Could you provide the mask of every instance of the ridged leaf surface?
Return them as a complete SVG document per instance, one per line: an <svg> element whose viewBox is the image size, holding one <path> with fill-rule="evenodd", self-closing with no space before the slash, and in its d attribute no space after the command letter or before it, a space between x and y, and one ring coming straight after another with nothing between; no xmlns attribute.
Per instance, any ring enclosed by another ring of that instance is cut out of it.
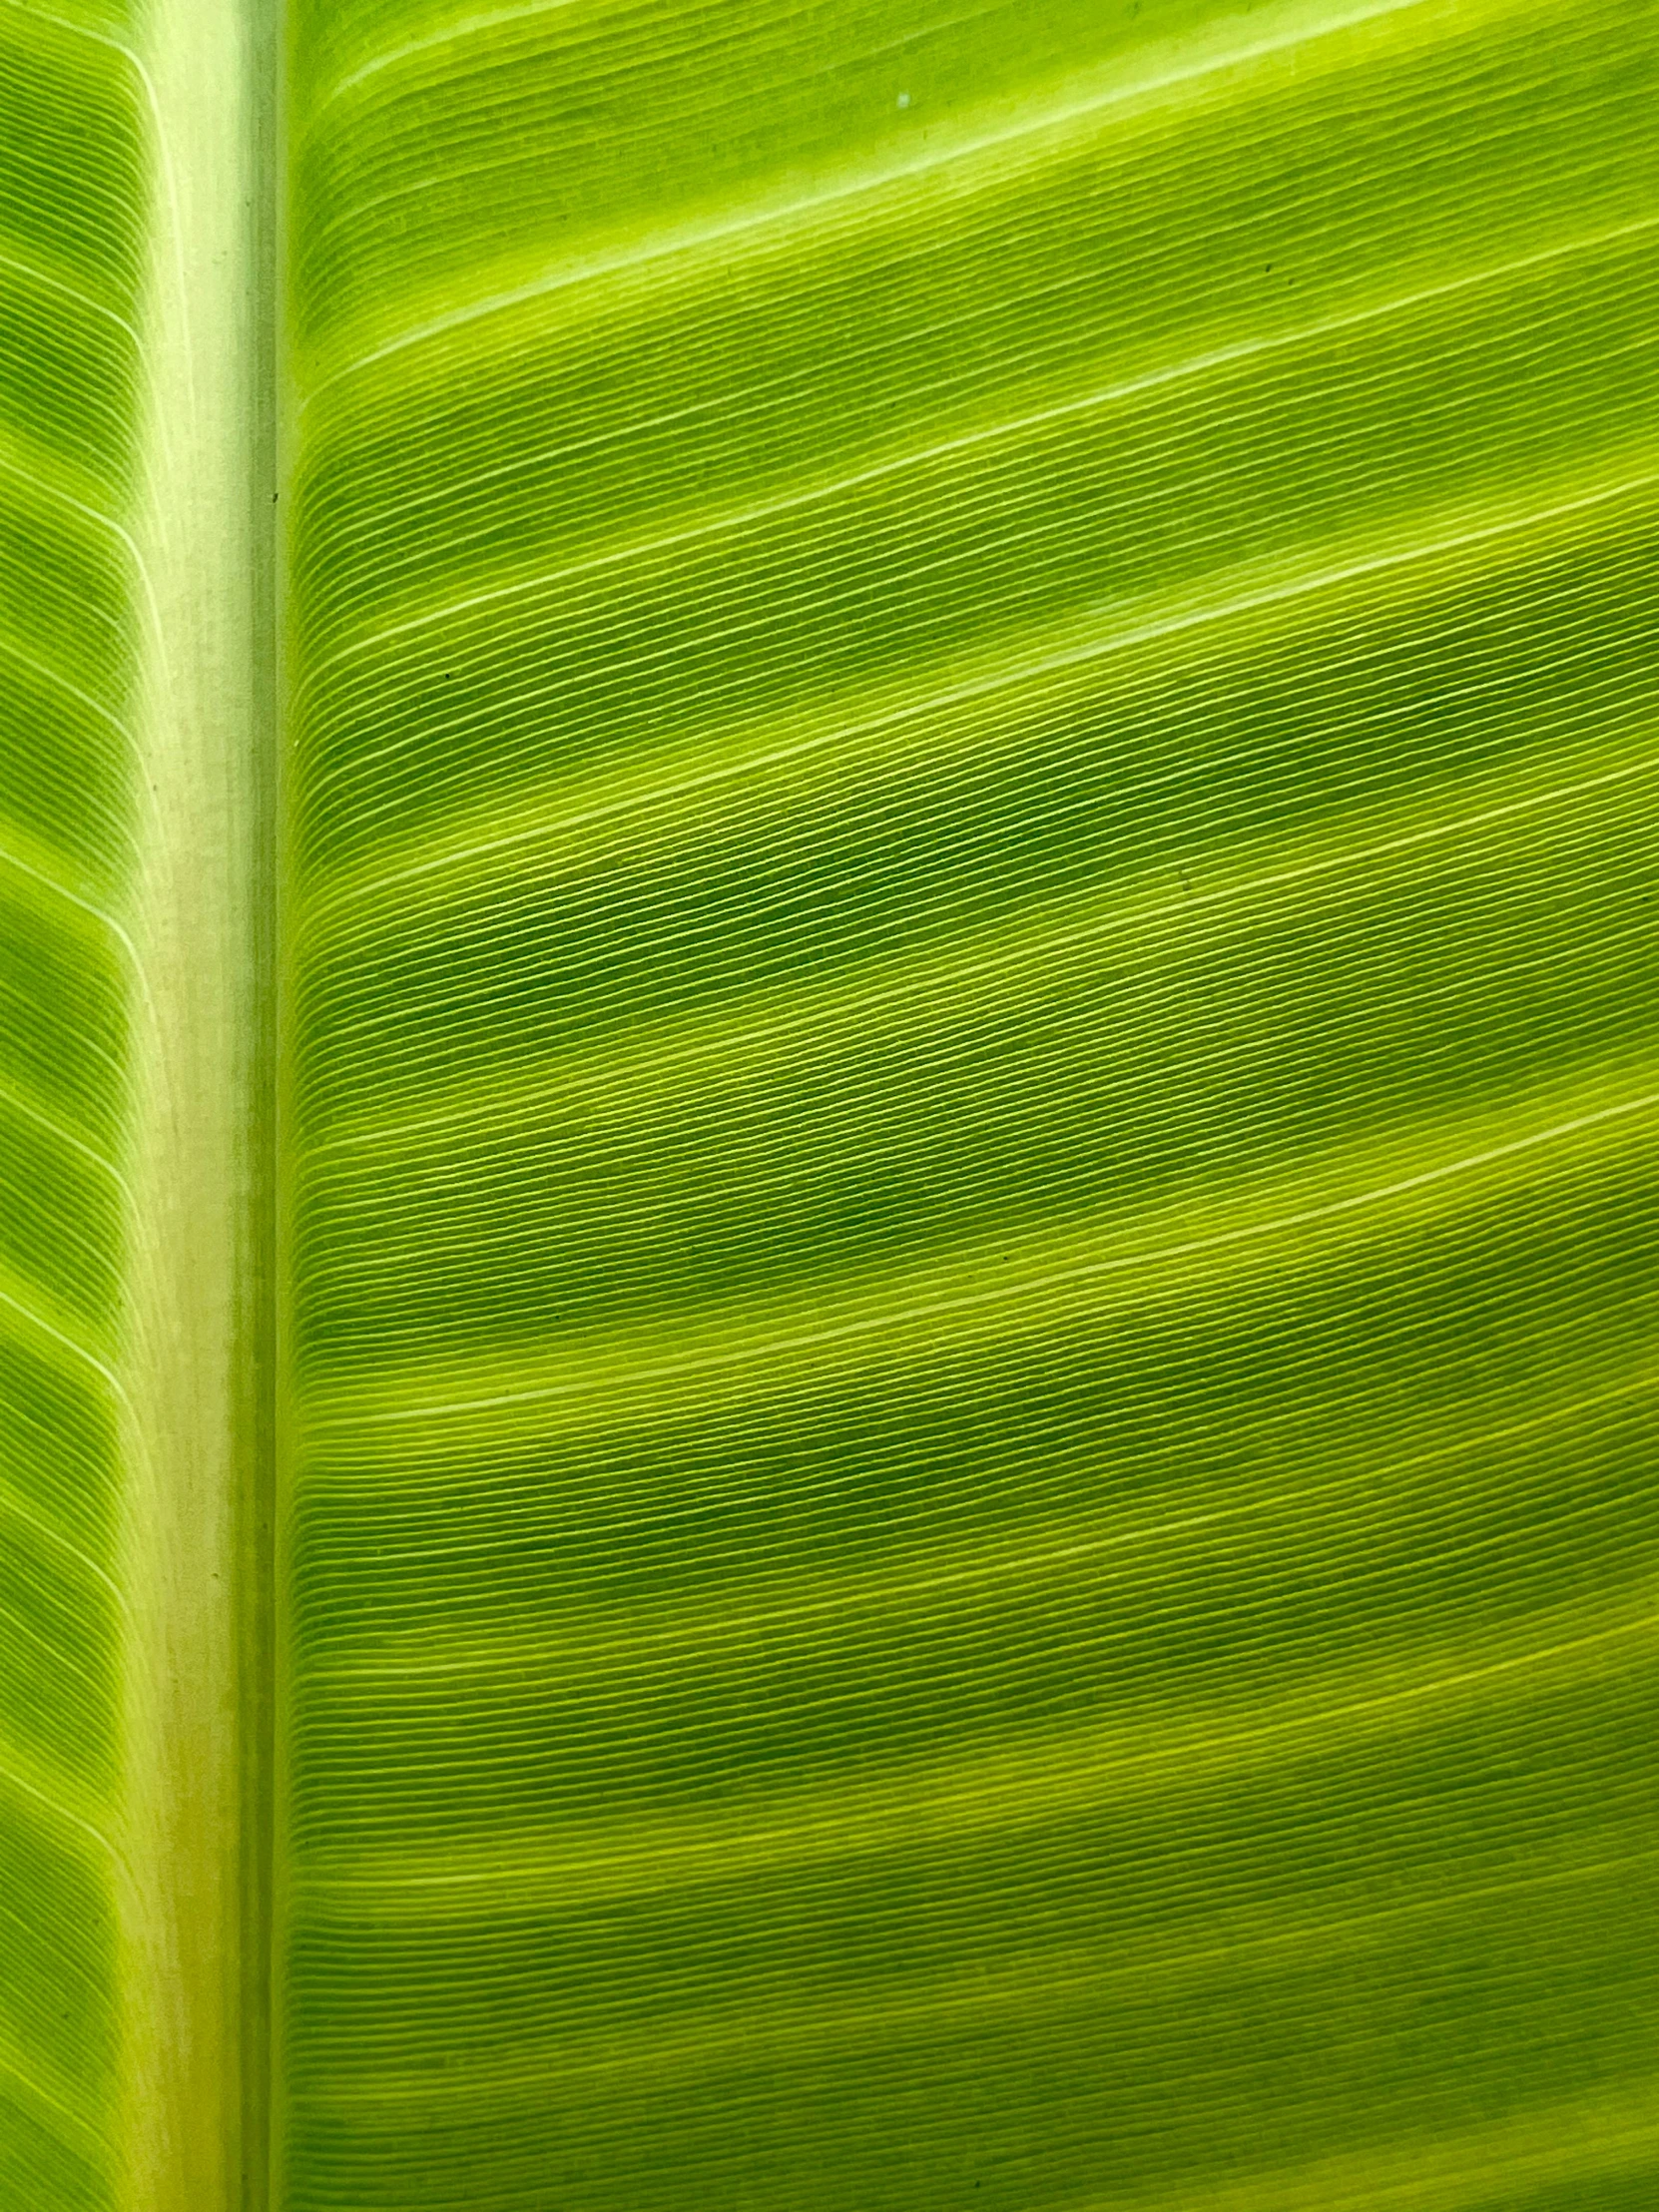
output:
<svg viewBox="0 0 1659 2212"><path fill-rule="evenodd" d="M1659 2193L1653 1463L1659 1439L1659 27L1646 0L288 0L276 146L276 10L265 0L0 0L0 2207L56 2212L1649 2212Z"/></svg>
<svg viewBox="0 0 1659 2212"><path fill-rule="evenodd" d="M395 0L296 0L289 28L285 1248L283 2202L297 2212L1639 2212L1656 2190L1652 1566L1659 1046L1654 941L1658 39L1643 0L1403 0L1375 7L609 0L466 11Z"/></svg>
<svg viewBox="0 0 1659 2212"><path fill-rule="evenodd" d="M121 1678L120 1453L113 1370L123 1232L122 1166L130 972L116 907L132 869L136 574L125 524L133 475L146 218L139 90L110 39L0 7L0 2198L42 2212L107 2204L118 2041L118 1846L115 1834ZM75 170L63 158L72 130L82 151Z"/></svg>

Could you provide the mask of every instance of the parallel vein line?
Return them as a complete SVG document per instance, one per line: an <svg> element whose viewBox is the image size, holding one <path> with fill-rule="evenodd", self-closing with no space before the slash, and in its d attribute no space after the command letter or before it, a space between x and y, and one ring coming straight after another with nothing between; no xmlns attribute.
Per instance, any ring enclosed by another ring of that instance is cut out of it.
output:
<svg viewBox="0 0 1659 2212"><path fill-rule="evenodd" d="M602 2078L679 2062L718 2064L736 2052L771 2051L805 2041L882 2029L961 2011L997 2010L1035 1996L1060 2002L1122 1982L1228 1964L1242 1955L1333 1947L1370 1930L1436 1917L1500 1899L1566 1890L1649 1866L1659 1854L1643 1850L1543 1875L1479 1884L1359 1914L1335 1915L1288 1929L1239 1936L1231 1941L1185 1945L1159 1954L1110 1964L1077 1952L1043 1957L1035 1971L972 1973L868 2003L796 2006L758 2022L747 2008L705 2017L672 2038L647 2028L628 2037L594 2037L599 2046L537 2045L516 2054L505 2065L364 2076L317 2100L331 2107L486 2095L502 2090L542 2088L576 2078Z"/></svg>
<svg viewBox="0 0 1659 2212"><path fill-rule="evenodd" d="M121 922L104 908L78 894L55 877L0 846L0 865L9 866L47 891L82 911L105 928L121 947L129 960L136 976L144 986L148 998L148 983L143 964L134 941Z"/></svg>
<svg viewBox="0 0 1659 2212"><path fill-rule="evenodd" d="M11 1788L59 1820L69 1823L99 1846L106 1855L119 1864L122 1857L112 1838L63 1799L30 1779L13 1766L0 1761L0 1787Z"/></svg>
<svg viewBox="0 0 1659 2212"><path fill-rule="evenodd" d="M1516 2202L1510 2192L1517 2182L1531 2193L1529 2182L1559 2180L1564 2172L1579 2182L1600 2180L1622 2167L1628 2154L1659 2144L1659 2121L1609 2132L1598 2127L1591 2133L1576 2127L1549 2151L1532 2148L1450 2167L1422 2161L1412 2178L1331 2194L1326 2188L1317 2202L1320 2212L1421 2212L1426 2187L1433 2188L1436 2212L1495 2212L1500 2203ZM1067 2205L1062 2212L1245 2212L1232 2189L1223 2197L1210 2190L1203 2200L1142 2199L1129 2209L1121 2197ZM1460 2195L1454 2208L1443 2194L1450 2185L1463 2189L1471 2185L1475 2193ZM1311 2212L1311 2200L1302 2194L1289 2212ZM1249 2212L1269 2212L1269 2199L1256 2196ZM1490 2184L1507 2183L1503 2199L1493 2196ZM1561 2152L1569 2143L1573 2154L1563 2168Z"/></svg>
<svg viewBox="0 0 1659 2212"><path fill-rule="evenodd" d="M432 179L420 178L358 197L326 216L316 232L317 243L370 218L382 220L385 208L423 197L432 190ZM468 163L450 165L443 171L444 186L472 185L481 177L499 177L504 169L522 169L529 158L519 150ZM735 106L748 106L748 95L729 95L723 98L693 100L679 110L679 121L713 129L717 119ZM908 36L900 36L875 47L846 51L842 66L859 65L913 45L915 38L940 26L924 25ZM767 84L767 96L784 95L822 81L819 70L781 75ZM699 48L694 42L667 49L662 58L666 68L682 57L695 56ZM618 72L607 64L584 80L591 86L614 82ZM971 23L979 13L992 12L1006 0L991 0L991 6L953 21ZM589 44L603 44L603 32Z"/></svg>
<svg viewBox="0 0 1659 2212"><path fill-rule="evenodd" d="M307 136L326 108L359 84L416 56L523 22L563 12L579 0L531 0L529 5L504 8L459 19L435 32L383 50L340 77L315 99L305 119L303 136Z"/></svg>
<svg viewBox="0 0 1659 2212"><path fill-rule="evenodd" d="M98 1374L118 1397L126 1396L118 1375L99 1355L57 1326L36 1309L0 1285L0 1305L14 1313L29 1326L68 1352L79 1362Z"/></svg>
<svg viewBox="0 0 1659 2212"><path fill-rule="evenodd" d="M142 76L145 70L137 52L109 34L35 4L35 0L0 0L2 4L31 20L45 23L68 34L81 37L122 57Z"/></svg>
<svg viewBox="0 0 1659 2212"><path fill-rule="evenodd" d="M962 985L1016 972L1135 927L1237 905L1265 891L1286 889L1549 810L1567 802L1641 780L1659 770L1659 755L1562 787L1558 787L1291 867L1275 869L1206 891L1183 890L1155 906L1112 906L1106 913L1063 927L1031 930L1009 941L999 934L994 951L974 953L957 940L904 967L898 978L860 986L838 996L828 1012L816 991L799 1010L737 1026L728 1019L689 1040L672 1028L666 1045L653 1038L619 1070L613 1060L562 1066L552 1077L543 1069L524 1085L493 1083L482 1097L470 1086L460 1103L413 1116L355 1126L296 1144L295 1159L301 1163L339 1150L385 1145L468 1124L472 1136L519 1122L588 1083L635 1079L643 1067L661 1072L708 1058L813 1035L833 1023L901 1004L908 997L934 998L945 980L958 995Z"/></svg>
<svg viewBox="0 0 1659 2212"><path fill-rule="evenodd" d="M12 1083L0 1081L0 1107L9 1108L73 1150L106 1175L131 1200L133 1194L119 1166L74 1129L27 1097Z"/></svg>
<svg viewBox="0 0 1659 2212"><path fill-rule="evenodd" d="M0 2072L41 2108L63 2123L85 2144L94 2146L101 2151L109 2146L109 2140L103 2128L59 2093L49 2088L28 2070L13 2050L0 2050Z"/></svg>
<svg viewBox="0 0 1659 2212"><path fill-rule="evenodd" d="M800 1619L841 1615L853 1607L900 1604L925 1594L1000 1581L1251 1517L1312 1499L1340 1495L1384 1473L1393 1481L1513 1439L1539 1435L1594 1408L1635 1400L1659 1388L1659 1373L1585 1395L1525 1420L1503 1423L1422 1452L1380 1463L1369 1459L1341 1477L1253 1494L1234 1503L1031 1552L1016 1553L907 1580L868 1581L825 1595L731 1614L702 1609L691 1620L654 1627L642 1613L618 1637L584 1639L578 1646L584 1658L615 1649L632 1655L648 1645L731 1636ZM567 1629L554 1646L479 1641L412 1662L363 1658L305 1670L306 1681L398 1680L523 1670L549 1658L567 1658L575 1640ZM619 1537L627 1534L630 1522L608 1521Z"/></svg>
<svg viewBox="0 0 1659 2212"><path fill-rule="evenodd" d="M29 280L64 296L111 321L138 345L142 343L139 330L129 319L107 303L41 267L8 253L0 253L0 268L12 271Z"/></svg>
<svg viewBox="0 0 1659 2212"><path fill-rule="evenodd" d="M38 471L0 453L0 469L37 491L118 537L138 559L137 549L130 536L116 518L82 500Z"/></svg>
<svg viewBox="0 0 1659 2212"><path fill-rule="evenodd" d="M136 540L117 518L82 500L36 471L0 455L0 468L106 531L119 542L130 558L143 585L148 606L158 637L162 634L161 618L154 588L145 558Z"/></svg>
<svg viewBox="0 0 1659 2212"><path fill-rule="evenodd" d="M1659 228L1659 215L1621 225L1287 331L1236 342L1065 401L893 455L839 477L648 539L636 540L559 567L449 600L349 641L313 663L294 693L295 703L336 664L476 609L533 596L572 579L672 551L832 500L839 495L945 458L1008 440L1061 421L1095 411L1140 394L1380 320Z"/></svg>
<svg viewBox="0 0 1659 2212"><path fill-rule="evenodd" d="M4 1482L0 1479L0 1516L6 1516L30 1530L35 1536L59 1549L103 1585L124 1613L130 1610L126 1593L94 1556L55 1527Z"/></svg>
<svg viewBox="0 0 1659 2212"><path fill-rule="evenodd" d="M181 307L190 295L189 277L185 263L176 171L171 144L155 84L141 54L117 38L33 4L33 0L0 0L13 12L81 37L121 58L131 67L148 104L168 211L168 223L174 246L174 273ZM184 364L188 399L192 415L196 406L194 363L190 348L191 319L188 314L181 318L186 337Z"/></svg>
<svg viewBox="0 0 1659 2212"><path fill-rule="evenodd" d="M1106 112L1129 101L1176 89L1374 22L1414 11L1428 0L1385 0L1273 39L1263 40L1158 76L1116 86L1086 101L1048 111L959 145L827 189L780 208L765 208L687 237L650 240L630 252L558 272L422 322L359 354L321 378L297 401L296 420L327 388L377 362L449 332L577 284L728 242L914 179Z"/></svg>
<svg viewBox="0 0 1659 2212"><path fill-rule="evenodd" d="M812 756L820 751L900 727L936 711L999 694L1031 681L1096 662L1119 652L1442 554L1506 536L1658 484L1659 474L1646 474L1601 491L1518 517L1268 587L1216 605L1123 632L940 692L890 711L670 783L594 805L577 813L438 851L366 878L349 876L314 900L298 921L308 934L337 906L348 905L358 920L364 904L395 886L439 874L473 860L535 844ZM1524 811L1647 771L1646 760L1512 805ZM1238 894L1239 886L1197 896L1201 904ZM1411 841L1468 824L1453 824L1411 833ZM1365 847L1356 857L1394 846Z"/></svg>
<svg viewBox="0 0 1659 2212"><path fill-rule="evenodd" d="M522 23L558 14L575 4L575 0L530 0L525 4L463 18L425 36L375 54L329 86L313 103L305 119L303 137L308 137L319 117L334 101L363 82L416 56ZM919 35L978 21L983 15L995 13L1004 0L989 0L989 4L891 39L874 48L862 49L852 58L861 62L913 44ZM605 35L602 28L591 43L602 43Z"/></svg>
<svg viewBox="0 0 1659 2212"><path fill-rule="evenodd" d="M1647 1610L1637 1618L1371 1695L1287 1710L1252 1727L1174 1738L1102 1757L1098 1733L1053 1739L1021 1753L964 1759L929 1773L919 1787L895 1792L893 1781L799 1799L776 1809L783 1817L739 1830L712 1820L677 1838L640 1823L623 1846L466 1867L444 1860L383 1859L378 1867L311 1875L301 1886L307 1895L367 1902L377 1895L472 1891L549 1881L578 1895L581 1877L648 1875L653 1889L698 1880L705 1865L730 1875L734 1868L881 1848L895 1831L913 1842L930 1834L1041 1821L1067 1805L1094 1801L1103 1782L1169 1767L1185 1772L1197 1758L1235 1755L1327 1731L1332 1723L1388 1715L1525 1674L1549 1663L1655 1634L1659 1615Z"/></svg>
<svg viewBox="0 0 1659 2212"><path fill-rule="evenodd" d="M918 1301L912 1305L732 1349L643 1365L599 1380L578 1380L480 1395L436 1400L385 1410L312 1415L304 1425L316 1431L350 1430L477 1413L587 1394L600 1388L746 1366L787 1354L854 1340L912 1323L988 1309L1038 1293L1234 1248L1364 1211L1659 1106L1659 1091L1653 1091L1368 1190L1211 1235L1183 1240L1152 1250L1078 1264L989 1289Z"/></svg>
<svg viewBox="0 0 1659 2212"><path fill-rule="evenodd" d="M5 654L45 682L91 712L122 738L135 757L140 757L141 750L137 736L113 712L61 671L36 657L7 635L0 633L0 654Z"/></svg>

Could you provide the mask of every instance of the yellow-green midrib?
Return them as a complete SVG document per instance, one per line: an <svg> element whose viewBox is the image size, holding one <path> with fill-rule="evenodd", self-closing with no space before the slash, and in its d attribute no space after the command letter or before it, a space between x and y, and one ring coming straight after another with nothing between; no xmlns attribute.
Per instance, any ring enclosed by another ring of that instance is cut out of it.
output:
<svg viewBox="0 0 1659 2212"><path fill-rule="evenodd" d="M290 1346L283 2173L294 2212L905 2207L1266 2212L1306 2204L1637 2212L1659 2157L1651 1972L1630 1932L1651 1908L1655 1170L1653 509L1659 476L1650 340L1659 234L1645 119L1658 57L1641 9L1527 4L1244 16L1057 10L1053 46L995 6L944 23L853 1L817 13L337 7L294 16L288 972Z"/></svg>

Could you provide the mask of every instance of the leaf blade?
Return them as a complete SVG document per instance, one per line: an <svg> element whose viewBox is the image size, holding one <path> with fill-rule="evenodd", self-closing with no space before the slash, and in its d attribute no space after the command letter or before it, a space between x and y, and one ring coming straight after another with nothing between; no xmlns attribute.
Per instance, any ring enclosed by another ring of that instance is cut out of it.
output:
<svg viewBox="0 0 1659 2212"><path fill-rule="evenodd" d="M1648 1520L1633 1474L1649 1448L1652 1031L1642 965L1651 859L1651 196L1638 113L1653 43L1629 10L1396 8L1331 19L983 11L947 24L853 4L800 21L685 10L337 11L296 22L291 1102L289 2185L295 2206L1073 2205L1567 2202L1651 2185L1650 1986L1624 1936L1645 1860Z"/></svg>

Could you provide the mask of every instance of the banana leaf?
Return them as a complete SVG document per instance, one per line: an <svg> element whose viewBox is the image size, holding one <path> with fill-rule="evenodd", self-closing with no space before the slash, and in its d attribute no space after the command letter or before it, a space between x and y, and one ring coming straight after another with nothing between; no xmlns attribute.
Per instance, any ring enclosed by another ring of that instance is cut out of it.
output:
<svg viewBox="0 0 1659 2212"><path fill-rule="evenodd" d="M1652 1467L1659 1449L1659 18L1631 0L0 0L0 2205L54 2212L1639 2212L1659 2203L1659 1748Z"/></svg>

